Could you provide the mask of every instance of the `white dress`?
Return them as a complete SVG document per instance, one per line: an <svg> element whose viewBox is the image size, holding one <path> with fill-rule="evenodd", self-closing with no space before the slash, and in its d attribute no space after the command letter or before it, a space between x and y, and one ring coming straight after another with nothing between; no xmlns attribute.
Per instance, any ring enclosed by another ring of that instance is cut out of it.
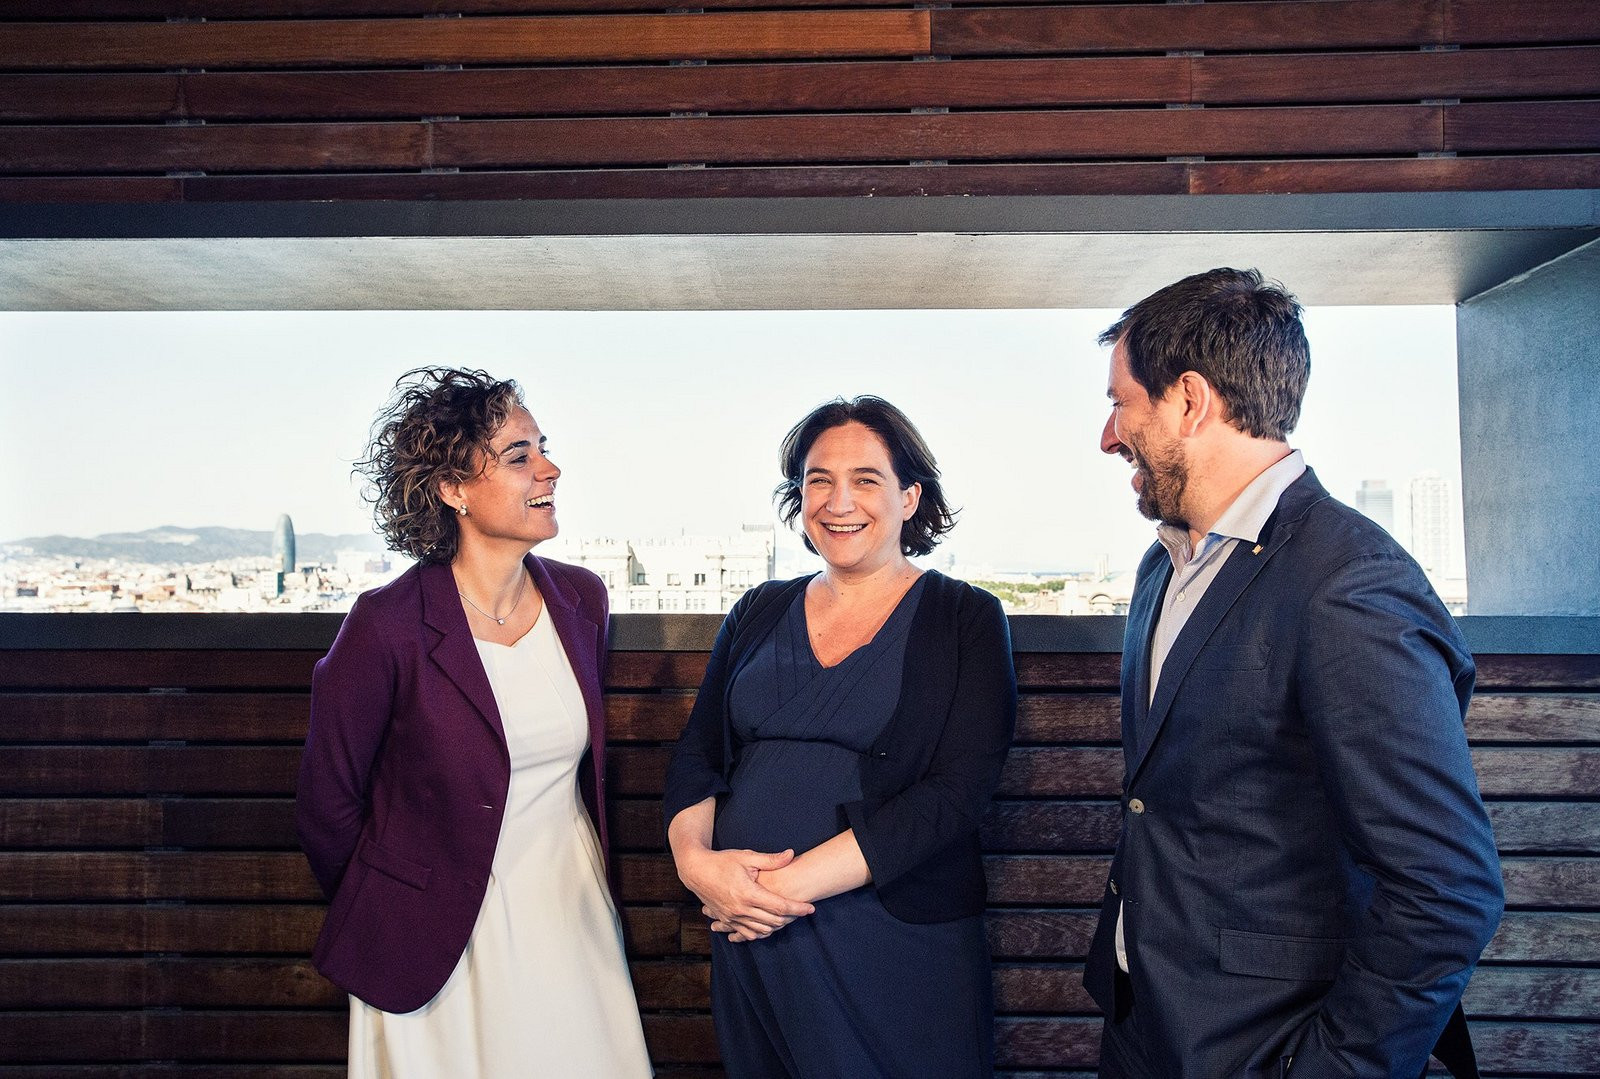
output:
<svg viewBox="0 0 1600 1079"><path fill-rule="evenodd" d="M353 1079L544 1079L627 1079L652 1075L623 949L620 924L608 891L598 841L576 783L576 770L588 744L588 725L581 691L548 616L542 612L534 627L512 647L477 641L505 730L511 761L510 792L486 894L466 950L446 984L428 1004L410 1014L387 1013L351 997L348 1075Z"/></svg>

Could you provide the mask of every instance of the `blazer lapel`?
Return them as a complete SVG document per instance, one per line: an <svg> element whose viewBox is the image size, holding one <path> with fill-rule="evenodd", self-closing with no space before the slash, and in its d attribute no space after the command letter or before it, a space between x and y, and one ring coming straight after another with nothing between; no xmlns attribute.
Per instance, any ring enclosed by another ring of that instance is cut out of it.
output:
<svg viewBox="0 0 1600 1079"><path fill-rule="evenodd" d="M468 700L504 743L504 730L493 693L459 599L450 567L445 564L430 564L422 566L421 573L424 622L441 634L430 653L431 660Z"/></svg>
<svg viewBox="0 0 1600 1079"><path fill-rule="evenodd" d="M597 668L600 627L578 610L578 598L574 590L550 573L541 559L529 553L525 561L541 594L554 628L571 665L583 695L592 743L604 737L601 673Z"/></svg>
<svg viewBox="0 0 1600 1079"><path fill-rule="evenodd" d="M1131 601L1127 619L1121 671L1122 731L1126 780L1131 780L1141 758L1140 746L1144 743L1138 733L1145 725L1148 711L1151 641L1162 598L1172 573L1171 561L1158 543L1147 555Z"/></svg>
<svg viewBox="0 0 1600 1079"><path fill-rule="evenodd" d="M1201 648L1269 560L1291 540L1301 519L1314 503L1329 496L1309 469L1285 491L1275 512L1265 525L1260 543L1238 542L1183 628L1164 661L1147 717L1137 730L1141 740L1128 776L1129 784L1146 759L1170 711L1178 689Z"/></svg>

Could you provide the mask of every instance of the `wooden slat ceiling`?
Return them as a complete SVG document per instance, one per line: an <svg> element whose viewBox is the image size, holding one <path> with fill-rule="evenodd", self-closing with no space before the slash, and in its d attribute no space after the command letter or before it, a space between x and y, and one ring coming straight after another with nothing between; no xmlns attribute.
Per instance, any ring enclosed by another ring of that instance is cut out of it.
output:
<svg viewBox="0 0 1600 1079"><path fill-rule="evenodd" d="M0 14L0 197L10 202L647 197L910 194L1098 194L1287 192L1600 188L1600 5L1584 0L1252 0L1180 4L1059 2L931 7L857 0L707 0L684 12L637 0L12 0Z"/></svg>

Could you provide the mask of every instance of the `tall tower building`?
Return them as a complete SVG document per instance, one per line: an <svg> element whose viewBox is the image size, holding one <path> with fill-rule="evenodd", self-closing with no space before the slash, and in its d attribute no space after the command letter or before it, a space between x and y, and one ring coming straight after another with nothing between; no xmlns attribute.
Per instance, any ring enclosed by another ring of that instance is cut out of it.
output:
<svg viewBox="0 0 1600 1079"><path fill-rule="evenodd" d="M1384 480L1363 480L1355 498L1355 508L1390 533L1394 534L1394 493Z"/></svg>
<svg viewBox="0 0 1600 1079"><path fill-rule="evenodd" d="M1438 577L1448 576L1450 557L1450 482L1432 471L1419 474L1410 481L1411 552L1428 575Z"/></svg>
<svg viewBox="0 0 1600 1079"><path fill-rule="evenodd" d="M285 575L292 574L296 567L296 547L295 536L291 518L286 514L280 514L274 532L272 554L277 570Z"/></svg>

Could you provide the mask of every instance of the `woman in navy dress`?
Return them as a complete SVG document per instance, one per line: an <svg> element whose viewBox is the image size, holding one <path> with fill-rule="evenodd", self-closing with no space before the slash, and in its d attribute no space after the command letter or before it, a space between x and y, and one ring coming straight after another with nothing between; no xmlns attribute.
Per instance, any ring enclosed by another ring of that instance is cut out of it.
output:
<svg viewBox="0 0 1600 1079"><path fill-rule="evenodd" d="M761 585L736 603L719 633L693 712L669 768L664 819L681 880L702 900L712 934L712 1006L724 1064L733 1079L989 1077L993 1067L991 972L982 914L986 893L976 832L999 777L1014 725L1016 694L1007 623L995 597L910 563L953 525L933 457L909 420L885 400L863 397L821 406L789 432L781 452L784 480L777 493L785 522L800 520L806 542L826 563L815 576Z"/></svg>

